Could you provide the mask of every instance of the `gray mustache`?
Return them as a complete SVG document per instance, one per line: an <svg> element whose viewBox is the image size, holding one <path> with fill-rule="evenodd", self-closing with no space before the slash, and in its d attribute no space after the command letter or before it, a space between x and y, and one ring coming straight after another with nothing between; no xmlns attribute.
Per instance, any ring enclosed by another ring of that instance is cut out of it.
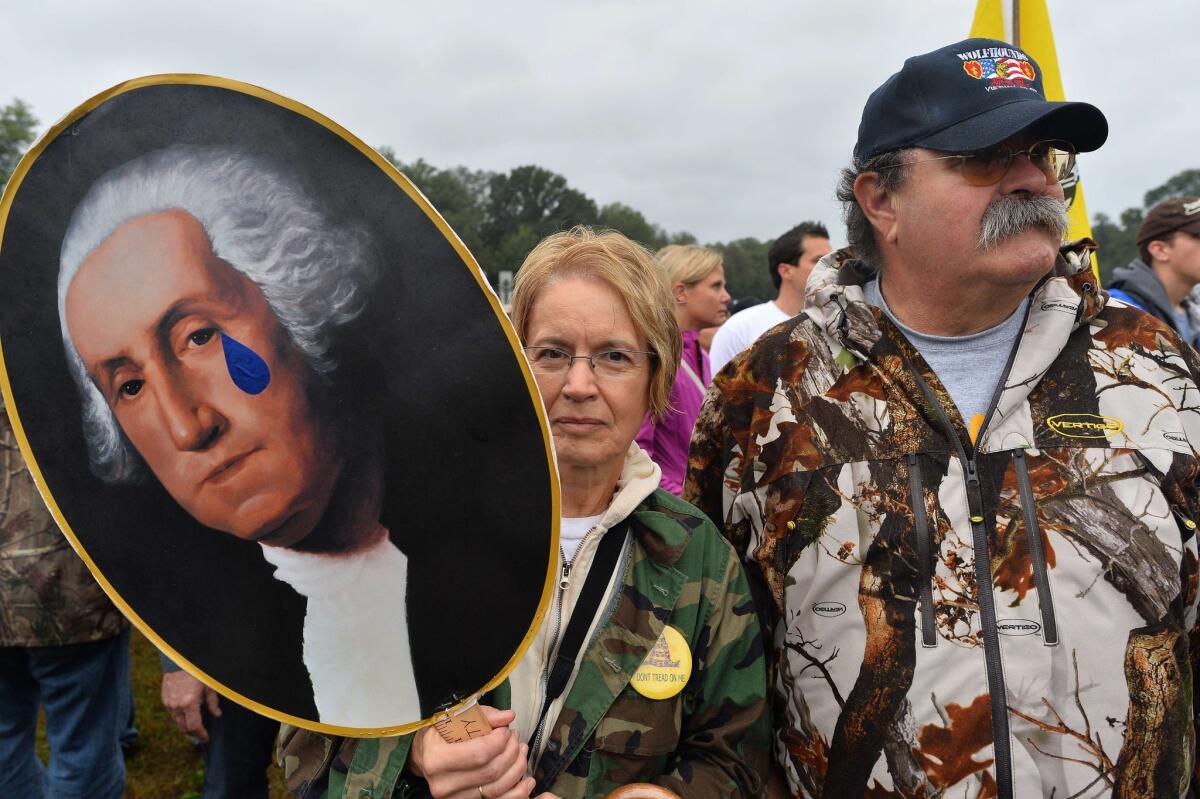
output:
<svg viewBox="0 0 1200 799"><path fill-rule="evenodd" d="M992 202L984 213L981 224L978 249L985 250L993 248L1005 240L1028 230L1041 229L1053 233L1061 240L1069 229L1068 210L1065 202L1056 198L1039 196L1005 195Z"/></svg>

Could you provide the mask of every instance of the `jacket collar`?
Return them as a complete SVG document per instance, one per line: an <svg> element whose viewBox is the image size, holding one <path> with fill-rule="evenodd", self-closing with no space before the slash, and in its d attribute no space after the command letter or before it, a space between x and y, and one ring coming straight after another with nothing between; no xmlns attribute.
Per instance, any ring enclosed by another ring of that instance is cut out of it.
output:
<svg viewBox="0 0 1200 799"><path fill-rule="evenodd" d="M655 492L661 482L661 469L636 442L631 442L625 456L625 460L610 504L603 514L599 525L607 531L634 512Z"/></svg>
<svg viewBox="0 0 1200 799"><path fill-rule="evenodd" d="M1139 258L1135 258L1127 266L1115 268L1110 286L1134 295L1135 300L1139 300L1154 307L1145 309L1161 319L1169 320L1173 315L1174 309L1163 283L1153 269Z"/></svg>
<svg viewBox="0 0 1200 799"><path fill-rule="evenodd" d="M1102 328L1106 322L1097 318L1109 296L1099 286L1091 265L1090 253L1097 247L1089 238L1064 244L1053 270L1032 289L1024 328L1015 346L991 420L975 445L976 451L987 452L1011 448L1020 408L1063 350L1074 331L1086 324ZM809 281L808 301L804 313L817 323L834 346L833 356L846 371L872 362L879 352L877 345L884 336L880 324L891 326L882 311L866 304L862 287L875 273L843 250L822 260ZM909 359L930 385L941 385L918 352L910 352ZM948 411L961 440L968 441L965 424L952 404ZM918 388L903 379L909 399L919 408L925 407ZM890 336L908 346L903 336L893 330Z"/></svg>
<svg viewBox="0 0 1200 799"><path fill-rule="evenodd" d="M631 517L630 531L638 540L650 560L660 566L671 567L678 561L687 547L690 537L687 521L678 514L670 514L655 497L656 491L660 484L661 470L635 442L630 445L613 500L603 516L600 525L608 530L627 517Z"/></svg>

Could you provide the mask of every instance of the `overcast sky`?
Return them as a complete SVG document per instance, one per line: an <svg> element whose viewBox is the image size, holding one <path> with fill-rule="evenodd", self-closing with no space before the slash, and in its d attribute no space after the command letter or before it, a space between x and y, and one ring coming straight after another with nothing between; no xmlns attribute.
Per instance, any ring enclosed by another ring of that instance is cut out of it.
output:
<svg viewBox="0 0 1200 799"><path fill-rule="evenodd" d="M44 128L92 95L131 77L167 72L200 72L252 82L312 106L373 145L392 145L402 159L501 171L530 162L552 169L601 204L624 201L670 231L689 230L703 241L773 237L803 218L819 218L830 224L835 241L845 241L832 191L837 169L849 158L864 98L910 56L966 37L976 0L844 0L825 2L610 0L606 2L462 2L201 0L191 3L133 0L68 3L5 1L0 16L0 104L18 96L30 103ZM1106 147L1080 161L1089 211L1115 215L1179 170L1200 167L1199 4L1194 0L1048 0L1067 98L1091 101L1107 114L1111 131Z"/></svg>

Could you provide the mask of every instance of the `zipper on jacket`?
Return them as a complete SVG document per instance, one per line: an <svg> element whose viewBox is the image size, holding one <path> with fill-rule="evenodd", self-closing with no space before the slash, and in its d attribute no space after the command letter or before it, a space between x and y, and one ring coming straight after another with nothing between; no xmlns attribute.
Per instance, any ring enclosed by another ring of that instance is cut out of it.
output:
<svg viewBox="0 0 1200 799"><path fill-rule="evenodd" d="M968 457L955 436L959 457L965 463L967 493L972 533L977 590L981 616L981 632L983 637L992 717L992 726L997 774L998 794L1001 799L1013 799L1011 747L1007 707L1007 692L1000 653L994 592L982 497L974 452Z"/></svg>
<svg viewBox="0 0 1200 799"><path fill-rule="evenodd" d="M1055 646L1059 643L1056 618L1049 581L1047 565L1040 527L1037 519L1035 499L1029 475L1027 462L1024 450L1020 449L1014 451L1014 459L1025 524L1027 543L1037 590L1042 622L1044 646Z"/></svg>
<svg viewBox="0 0 1200 799"><path fill-rule="evenodd" d="M931 564L932 556L932 536L927 516L919 456L915 453L907 456L910 484L910 499L914 517L914 530L916 537L916 553L918 561L919 594L918 599L921 620L922 646L928 648L936 648L937 640L932 592L933 577Z"/></svg>
<svg viewBox="0 0 1200 799"><path fill-rule="evenodd" d="M976 459L977 445L972 443L969 455L941 404L921 374L901 351L902 360L937 415L963 469L974 553L974 562L988 685L997 782L998 799L1013 799L1012 753L1007 706L1007 692L1001 657L987 533ZM975 438L975 442L983 442L987 428L998 404L1023 336L1019 335L1013 344L988 406L988 410ZM1021 327L1023 331L1028 319L1030 303L1026 307Z"/></svg>
<svg viewBox="0 0 1200 799"><path fill-rule="evenodd" d="M937 414L963 468L974 554L974 564L989 695L998 795L998 799L1013 799L1012 757L1007 706L1007 692L1000 651L990 558L982 497L974 447L968 455L939 401L919 372L904 358L906 365ZM1012 362L1011 355L990 408L975 440L981 441Z"/></svg>
<svg viewBox="0 0 1200 799"><path fill-rule="evenodd" d="M570 565L565 556L565 551L560 545L560 555L563 561L563 566L560 574L559 587L555 597L555 610L553 632L548 643L546 662L540 677L540 689L535 707L540 708L544 702L544 698L548 690L549 665L553 663L553 657L558 644L558 638L561 631L561 622L564 596L566 588L569 584ZM545 715L538 719L531 739L530 752L535 759L539 759L540 743ZM534 763L529 764L532 771Z"/></svg>
<svg viewBox="0 0 1200 799"><path fill-rule="evenodd" d="M596 625L592 635L580 650L581 654L588 651L605 629L616 611L621 594L621 586L628 577L632 553L627 533L618 565L614 573L621 575L621 580L607 598L606 604L600 608L600 623ZM528 764L529 774L536 773L540 758L540 744L547 718L542 717L534 733L530 751L531 758ZM548 684L548 670L543 675L543 698ZM566 694L562 699L565 703Z"/></svg>
<svg viewBox="0 0 1200 799"><path fill-rule="evenodd" d="M567 560L564 549L560 546L561 567L555 606L554 632L550 639L546 660L540 679L541 688L538 704L534 706L540 708L545 701L545 696L548 689L549 673L557 652L561 630L563 605L566 591L569 587L574 558ZM530 752L534 759L530 764L532 770L536 761L540 759L540 745L549 708L546 713L539 718L531 739ZM576 551L576 559L578 553L597 530L603 529L597 524L581 539Z"/></svg>

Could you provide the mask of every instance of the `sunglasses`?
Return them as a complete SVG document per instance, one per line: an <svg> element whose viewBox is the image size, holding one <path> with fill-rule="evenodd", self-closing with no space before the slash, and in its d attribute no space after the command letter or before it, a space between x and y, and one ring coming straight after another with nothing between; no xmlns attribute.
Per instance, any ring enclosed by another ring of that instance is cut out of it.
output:
<svg viewBox="0 0 1200 799"><path fill-rule="evenodd" d="M1026 148L1014 148L1004 145L971 153L938 156L913 160L906 163L919 163L928 161L955 160L955 167L960 171L967 183L976 186L989 186L998 183L1007 173L1016 157L1024 154L1031 163L1040 169L1050 182L1062 182L1070 176L1074 168L1076 152L1074 146L1067 142L1059 140L1049 140L1035 143Z"/></svg>

